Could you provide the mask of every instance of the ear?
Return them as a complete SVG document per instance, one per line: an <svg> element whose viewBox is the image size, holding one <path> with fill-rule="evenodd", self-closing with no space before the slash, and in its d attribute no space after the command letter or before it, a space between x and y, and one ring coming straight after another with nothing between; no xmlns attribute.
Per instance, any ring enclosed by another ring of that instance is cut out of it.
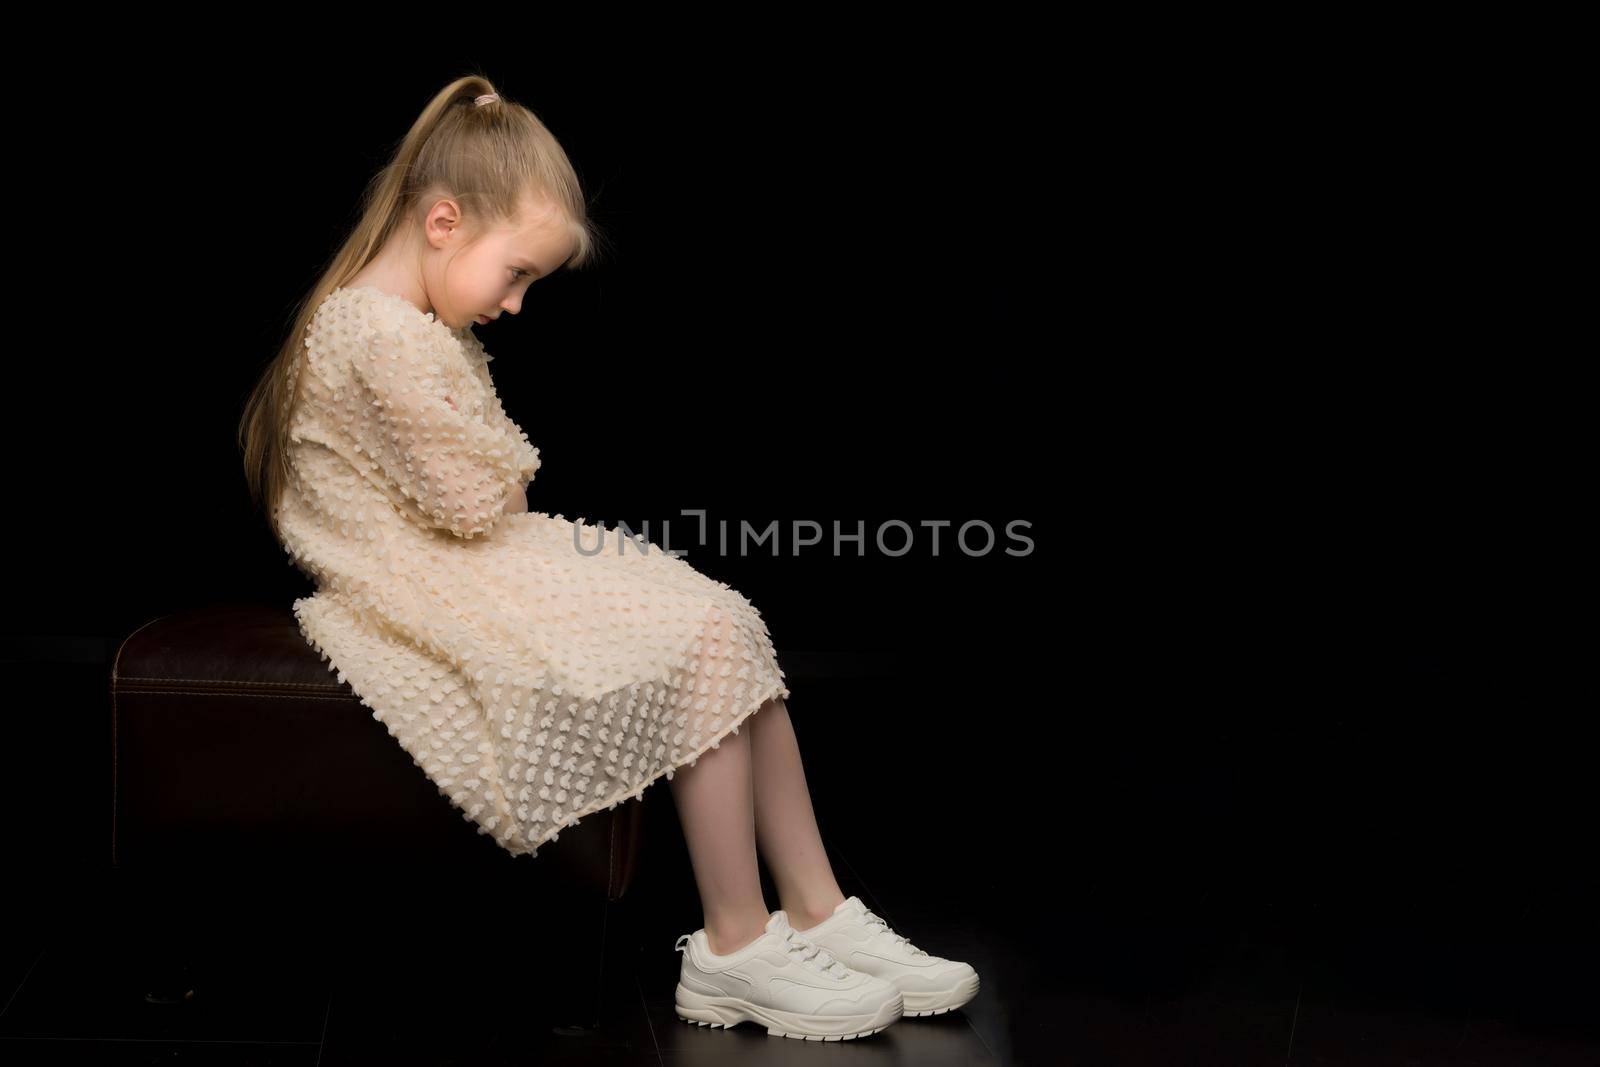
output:
<svg viewBox="0 0 1600 1067"><path fill-rule="evenodd" d="M431 246L437 249L450 239L453 233L461 229L463 221L463 217L459 204L453 198L442 197L433 204L424 219L424 236Z"/></svg>

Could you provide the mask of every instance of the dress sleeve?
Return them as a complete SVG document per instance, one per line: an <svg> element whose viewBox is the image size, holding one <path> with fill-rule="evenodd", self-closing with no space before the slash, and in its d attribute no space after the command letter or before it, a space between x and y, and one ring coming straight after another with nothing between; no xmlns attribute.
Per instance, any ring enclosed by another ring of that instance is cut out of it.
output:
<svg viewBox="0 0 1600 1067"><path fill-rule="evenodd" d="M486 399L484 418L487 423L501 432L514 442L519 467L526 472L521 484L527 484L539 467L541 462L538 448L530 443L526 433L505 411L486 364L492 359L485 351L480 340L469 332L467 342L472 350L479 358L474 365L474 373L484 388Z"/></svg>
<svg viewBox="0 0 1600 1067"><path fill-rule="evenodd" d="M379 328L365 337L351 364L358 401L366 408L354 431L362 451L370 457L369 469L381 475L393 495L401 499L407 515L423 524L467 538L487 533L501 516L516 490L526 483L538 465L537 450L495 426L456 410L448 400L438 356L422 350L416 338L403 331Z"/></svg>

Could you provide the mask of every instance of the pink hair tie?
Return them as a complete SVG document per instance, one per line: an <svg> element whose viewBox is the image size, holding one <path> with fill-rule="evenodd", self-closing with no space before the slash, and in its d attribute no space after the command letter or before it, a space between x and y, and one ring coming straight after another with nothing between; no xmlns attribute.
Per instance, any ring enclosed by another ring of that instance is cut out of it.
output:
<svg viewBox="0 0 1600 1067"><path fill-rule="evenodd" d="M487 103L500 100L500 96L496 93L492 92L475 97L475 106L481 106Z"/></svg>

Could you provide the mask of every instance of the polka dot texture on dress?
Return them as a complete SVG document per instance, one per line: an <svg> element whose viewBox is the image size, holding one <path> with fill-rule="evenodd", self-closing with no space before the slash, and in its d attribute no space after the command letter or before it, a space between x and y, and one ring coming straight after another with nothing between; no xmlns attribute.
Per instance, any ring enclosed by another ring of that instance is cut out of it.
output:
<svg viewBox="0 0 1600 1067"><path fill-rule="evenodd" d="M514 855L531 854L588 813L639 797L649 784L695 762L770 700L789 697L764 621L748 599L649 542L547 512L504 512L509 499L540 467L540 453L505 412L488 371L490 357L469 328L453 329L396 295L365 286L335 289L312 316L290 429L290 479L278 504L279 527L290 561L316 582L316 593L293 604L302 635L468 821Z"/></svg>

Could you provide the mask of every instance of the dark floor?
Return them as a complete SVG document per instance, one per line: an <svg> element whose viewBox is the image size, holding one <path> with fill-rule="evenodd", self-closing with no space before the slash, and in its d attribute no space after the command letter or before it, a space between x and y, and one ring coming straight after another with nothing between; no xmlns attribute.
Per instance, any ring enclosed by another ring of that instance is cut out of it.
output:
<svg viewBox="0 0 1600 1067"><path fill-rule="evenodd" d="M1041 752L1029 764L1060 776L1027 804L945 803L938 819L866 820L852 814L851 768L891 750L909 767L934 768L956 743L951 734L905 735L869 709L894 694L848 683L860 705L847 739L824 745L802 709L826 706L843 721L851 697L814 683L792 703L822 828L840 883L929 952L971 962L983 976L980 995L962 1011L900 1022L869 1038L824 1044L770 1037L752 1024L715 1032L680 1022L672 1011L677 936L699 924L698 902L667 790L647 791L649 830L637 880L608 920L608 968L599 1034L558 1034L544 990L574 986L583 969L554 924L493 922L519 909L467 885L447 899L423 890L398 929L322 876L308 878L301 900L334 917L337 936L296 935L294 922L257 906L223 901L188 1004L149 1004L134 937L151 935L108 870L65 862L69 840L37 818L21 829L58 848L58 861L9 871L10 919L0 951L0 1064L415 1064L878 1062L907 1064L1266 1065L1587 1065L1600 1064L1600 972L1592 877L1578 864L1591 851L1562 824L1505 816L1481 762L1429 733L1409 740L1385 720L1379 748L1349 719L1250 731L1255 749L1214 725L1139 746L1078 730L1072 766ZM1581 812L1586 786L1575 752L1556 775L1567 809ZM1437 773L1419 793L1390 786L1426 756ZM14 804L34 803L62 780L42 772ZM1453 796L1448 820L1433 817L1434 788ZM1256 759L1266 752L1317 753L1316 760ZM1497 729L1483 745L1516 759ZM1437 778L1444 766L1464 767L1456 783ZM1365 778L1348 773L1361 751Z"/></svg>
<svg viewBox="0 0 1600 1067"><path fill-rule="evenodd" d="M1586 1065L1599 1063L1592 959L1568 960L1569 972L1549 970L1562 953L1534 932L1518 943L1455 945L1296 910L1198 901L1181 916L1151 921L1146 900L1111 882L1085 884L1020 911L979 897L971 880L954 879L966 903L957 914L927 905L890 874L907 858L842 834L828 842L848 892L856 893L926 949L973 963L984 979L981 994L967 1009L939 1017L902 1020L873 1037L826 1046L772 1037L753 1025L714 1031L682 1023L673 1014L672 993L679 958L671 946L683 929L660 917L675 908L664 895L613 914L613 943L599 1034L562 1036L535 1010L542 989L578 969L540 955L541 931L528 929L526 950L489 939L451 945L438 924L425 925L440 952L395 946L319 951L288 941L254 940L202 967L194 1001L176 1005L144 1004L139 972L110 923L96 919L15 925L5 944L1 1063L24 1064L296 1064L726 1063L875 1062L906 1064L1201 1064Z"/></svg>

